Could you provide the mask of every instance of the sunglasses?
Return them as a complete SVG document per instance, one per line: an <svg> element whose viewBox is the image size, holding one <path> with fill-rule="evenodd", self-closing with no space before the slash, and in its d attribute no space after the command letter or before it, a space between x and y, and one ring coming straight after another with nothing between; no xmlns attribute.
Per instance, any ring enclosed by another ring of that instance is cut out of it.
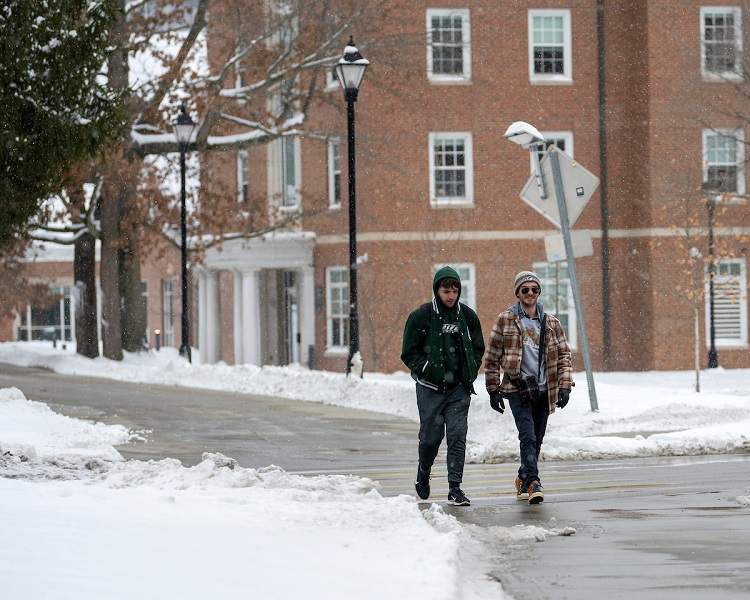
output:
<svg viewBox="0 0 750 600"><path fill-rule="evenodd" d="M536 287L530 287L532 288L526 287L522 287L520 291L523 295L527 294L530 292L536 295L540 293L540 288Z"/></svg>

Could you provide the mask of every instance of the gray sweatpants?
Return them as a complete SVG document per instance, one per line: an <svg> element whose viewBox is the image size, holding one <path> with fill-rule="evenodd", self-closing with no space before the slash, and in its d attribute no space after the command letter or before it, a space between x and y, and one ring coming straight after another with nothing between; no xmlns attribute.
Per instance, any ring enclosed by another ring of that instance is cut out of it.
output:
<svg viewBox="0 0 750 600"><path fill-rule="evenodd" d="M417 403L420 419L419 444L418 449L420 467L424 470L430 470L435 460L444 436L447 437L447 467L449 484L456 485L461 483L464 469L466 441L468 426L468 413L470 405L470 391L464 383L446 393L440 393L417 383L416 388Z"/></svg>

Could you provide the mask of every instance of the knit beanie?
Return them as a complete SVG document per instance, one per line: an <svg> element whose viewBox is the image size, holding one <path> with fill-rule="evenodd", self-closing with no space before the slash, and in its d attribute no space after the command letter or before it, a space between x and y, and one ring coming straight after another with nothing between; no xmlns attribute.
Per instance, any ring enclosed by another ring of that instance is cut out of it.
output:
<svg viewBox="0 0 750 600"><path fill-rule="evenodd" d="M514 295L517 295L519 289L523 283L529 282L533 282L537 284L541 291L541 283L539 279L536 274L530 271L520 271L516 276L514 280Z"/></svg>

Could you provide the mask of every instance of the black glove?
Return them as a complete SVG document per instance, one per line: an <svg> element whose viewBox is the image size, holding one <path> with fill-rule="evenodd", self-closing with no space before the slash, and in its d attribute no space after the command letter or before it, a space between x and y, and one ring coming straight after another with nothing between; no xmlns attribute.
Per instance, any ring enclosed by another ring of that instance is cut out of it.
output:
<svg viewBox="0 0 750 600"><path fill-rule="evenodd" d="M503 415L505 409L505 405L504 400L502 395L499 391L495 391L490 393L490 404L492 409Z"/></svg>
<svg viewBox="0 0 750 600"><path fill-rule="evenodd" d="M559 388L558 393L558 399L555 405L561 409L563 409L568 403L571 390L566 388Z"/></svg>

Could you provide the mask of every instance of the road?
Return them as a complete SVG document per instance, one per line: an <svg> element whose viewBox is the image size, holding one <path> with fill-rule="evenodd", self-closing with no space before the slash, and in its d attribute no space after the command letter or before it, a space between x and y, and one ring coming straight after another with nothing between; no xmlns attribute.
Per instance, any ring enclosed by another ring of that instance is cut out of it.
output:
<svg viewBox="0 0 750 600"><path fill-rule="evenodd" d="M495 568L490 574L502 582L504 590L516 598L598 600L602 597L645 600L750 599L750 570L748 566L750 508L734 499L750 495L750 456L668 457L619 460L577 461L546 461L540 465L547 499L538 507L516 501L513 486L516 464L467 465L464 488L473 506L460 508L448 507L442 454L432 474L433 501L464 523L480 526ZM173 457L190 466L200 462L202 452L220 452L237 460L244 468L275 464L300 474L351 473L379 481L383 495L412 494L418 425L394 416L267 397L117 382L100 379L61 376L42 369L29 369L0 364L0 387L18 386L29 399L45 402L59 413L145 431L148 442L118 448L125 457L144 460ZM538 541L509 541L507 533L518 526L539 526Z"/></svg>

